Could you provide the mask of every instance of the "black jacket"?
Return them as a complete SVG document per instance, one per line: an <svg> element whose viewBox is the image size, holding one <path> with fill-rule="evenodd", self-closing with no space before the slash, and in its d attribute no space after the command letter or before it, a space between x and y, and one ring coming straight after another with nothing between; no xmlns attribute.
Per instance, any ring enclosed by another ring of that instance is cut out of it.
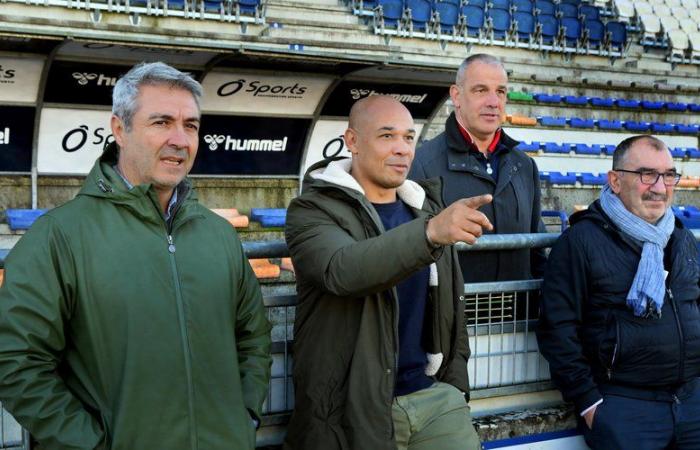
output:
<svg viewBox="0 0 700 450"><path fill-rule="evenodd" d="M503 234L545 232L541 217L539 173L535 162L523 152L513 149L519 143L502 131L500 141L495 151L500 153L497 184L485 171L474 153L469 150L459 130L454 113L446 120L445 131L419 147L408 178L416 180L438 177L443 177L443 200L448 206L458 199L486 194L494 195L493 202L480 208L494 226L494 233ZM484 282L526 279L541 276L545 260L544 250L517 250L482 252L460 252L459 259L465 282Z"/></svg>
<svg viewBox="0 0 700 450"><path fill-rule="evenodd" d="M698 258L695 238L678 221L665 250L665 268L669 273L666 279L667 291L660 319L636 317L626 303L626 296L634 278L641 255L641 246L613 225L596 200L588 210L571 216L572 226L560 238L551 251L544 281L538 332L540 350L549 362L553 380L566 399L574 402L579 413L601 398L601 392L613 392L616 388L646 391L662 391L671 389L700 375L700 295Z"/></svg>

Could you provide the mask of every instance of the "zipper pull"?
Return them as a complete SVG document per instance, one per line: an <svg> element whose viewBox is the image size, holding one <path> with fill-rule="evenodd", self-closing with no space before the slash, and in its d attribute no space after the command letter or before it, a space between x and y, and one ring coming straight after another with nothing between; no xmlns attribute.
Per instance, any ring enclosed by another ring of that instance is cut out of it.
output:
<svg viewBox="0 0 700 450"><path fill-rule="evenodd" d="M168 251L171 253L175 253L176 249L176 247L174 244L173 239L171 235L169 235L167 236L168 246Z"/></svg>

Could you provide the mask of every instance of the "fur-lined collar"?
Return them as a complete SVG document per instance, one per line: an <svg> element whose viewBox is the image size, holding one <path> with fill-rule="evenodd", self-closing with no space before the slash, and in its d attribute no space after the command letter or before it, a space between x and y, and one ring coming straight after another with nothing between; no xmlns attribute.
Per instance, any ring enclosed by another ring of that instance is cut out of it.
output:
<svg viewBox="0 0 700 450"><path fill-rule="evenodd" d="M309 173L310 177L353 190L365 195L365 191L350 173L352 160L348 158L331 162L326 166L313 171ZM413 181L406 179L402 185L397 188L397 196L412 208L421 209L425 200L426 194L422 187Z"/></svg>

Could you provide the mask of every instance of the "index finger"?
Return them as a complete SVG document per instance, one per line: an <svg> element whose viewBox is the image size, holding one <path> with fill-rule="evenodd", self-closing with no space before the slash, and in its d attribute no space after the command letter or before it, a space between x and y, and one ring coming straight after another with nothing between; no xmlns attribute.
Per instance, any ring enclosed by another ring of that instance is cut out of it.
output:
<svg viewBox="0 0 700 450"><path fill-rule="evenodd" d="M483 195L467 198L461 200L464 205L474 209L478 209L481 205L482 206L491 202L493 198L491 194L483 194Z"/></svg>

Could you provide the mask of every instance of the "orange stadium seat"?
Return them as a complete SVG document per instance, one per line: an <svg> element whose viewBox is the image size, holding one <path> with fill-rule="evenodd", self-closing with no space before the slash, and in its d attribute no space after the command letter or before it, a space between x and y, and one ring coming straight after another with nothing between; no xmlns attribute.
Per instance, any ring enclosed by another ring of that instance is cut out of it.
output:
<svg viewBox="0 0 700 450"><path fill-rule="evenodd" d="M514 125L533 126L537 126L537 120L538 119L524 116L512 115L507 116L509 122Z"/></svg>
<svg viewBox="0 0 700 450"><path fill-rule="evenodd" d="M248 227L249 223L249 218L246 216L239 213L237 209L233 208L229 208L225 209L212 209L212 211L223 218L227 220L236 228L244 228Z"/></svg>
<svg viewBox="0 0 700 450"><path fill-rule="evenodd" d="M271 263L269 259L263 258L258 259L249 259L249 262L257 278L261 279L268 278L276 278L280 276L281 270L279 266Z"/></svg>
<svg viewBox="0 0 700 450"><path fill-rule="evenodd" d="M3 282L4 276L4 269L0 269L0 285L1 287Z"/></svg>
<svg viewBox="0 0 700 450"><path fill-rule="evenodd" d="M700 177L687 176L680 179L678 186L681 187L685 187L696 188L700 187Z"/></svg>
<svg viewBox="0 0 700 450"><path fill-rule="evenodd" d="M292 263L291 258L287 257L281 259L280 267L283 270L289 271L293 273L295 272L294 267Z"/></svg>

